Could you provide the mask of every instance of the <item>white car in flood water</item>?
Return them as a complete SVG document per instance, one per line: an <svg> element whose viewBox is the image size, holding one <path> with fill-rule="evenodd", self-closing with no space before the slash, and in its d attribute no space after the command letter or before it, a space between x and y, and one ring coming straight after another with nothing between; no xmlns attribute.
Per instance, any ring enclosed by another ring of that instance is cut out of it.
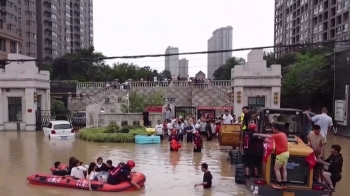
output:
<svg viewBox="0 0 350 196"><path fill-rule="evenodd" d="M75 138L75 132L70 122L66 121L61 121L50 121L47 126L44 126L43 129L44 135L49 137L51 139L68 139Z"/></svg>

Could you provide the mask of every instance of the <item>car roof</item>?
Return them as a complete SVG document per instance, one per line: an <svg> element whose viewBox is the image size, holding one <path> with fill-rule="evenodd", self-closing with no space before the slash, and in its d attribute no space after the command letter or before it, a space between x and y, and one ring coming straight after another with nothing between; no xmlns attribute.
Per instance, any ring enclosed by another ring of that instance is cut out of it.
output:
<svg viewBox="0 0 350 196"><path fill-rule="evenodd" d="M287 108L262 108L259 110L265 110L280 111L285 111L298 112L296 111L300 112L304 112L303 111L299 109Z"/></svg>
<svg viewBox="0 0 350 196"><path fill-rule="evenodd" d="M69 121L59 120L55 121L51 121L49 122L55 125L58 124L71 124Z"/></svg>

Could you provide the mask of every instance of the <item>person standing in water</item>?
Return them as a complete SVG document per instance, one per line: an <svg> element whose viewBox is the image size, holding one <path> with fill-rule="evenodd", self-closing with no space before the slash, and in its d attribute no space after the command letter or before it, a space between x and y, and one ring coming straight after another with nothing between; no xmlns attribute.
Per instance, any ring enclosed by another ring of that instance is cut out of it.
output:
<svg viewBox="0 0 350 196"><path fill-rule="evenodd" d="M174 143L179 144L179 139L177 135L176 134L176 130L172 130L168 140L170 145L170 151L178 151L179 148L175 148L175 150L173 146Z"/></svg>
<svg viewBox="0 0 350 196"><path fill-rule="evenodd" d="M196 132L194 137L193 140L193 148L194 146L193 152L201 152L203 145L203 141L201 137L199 132Z"/></svg>
<svg viewBox="0 0 350 196"><path fill-rule="evenodd" d="M212 184L212 178L213 178L211 173L212 172L208 171L208 164L204 163L201 164L201 169L204 173L203 178L203 182L201 183L195 184L194 187L201 186L203 186L203 188L211 188Z"/></svg>
<svg viewBox="0 0 350 196"><path fill-rule="evenodd" d="M155 131L156 135L160 137L161 141L164 139L163 125L162 125L160 120L158 120L158 123L155 127Z"/></svg>
<svg viewBox="0 0 350 196"><path fill-rule="evenodd" d="M186 133L187 144L188 143L192 143L194 131L195 131L195 128L191 119L188 121L188 125L184 128L184 130Z"/></svg>

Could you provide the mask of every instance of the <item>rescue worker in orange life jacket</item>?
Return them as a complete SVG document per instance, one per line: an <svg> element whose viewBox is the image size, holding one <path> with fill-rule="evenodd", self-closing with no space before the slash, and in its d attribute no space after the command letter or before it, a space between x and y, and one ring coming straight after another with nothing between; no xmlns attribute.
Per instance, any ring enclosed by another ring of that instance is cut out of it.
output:
<svg viewBox="0 0 350 196"><path fill-rule="evenodd" d="M113 170L110 170L108 175L107 182L112 185L116 185L121 183L127 181L138 189L140 188L140 186L132 180L131 170L135 167L135 162L131 160L128 160L126 164L122 162L117 165Z"/></svg>
<svg viewBox="0 0 350 196"><path fill-rule="evenodd" d="M168 140L170 145L170 151L178 151L178 149L173 149L172 146L172 141L174 141L179 142L179 138L176 133L176 131L174 128L171 132L171 135L170 135Z"/></svg>
<svg viewBox="0 0 350 196"><path fill-rule="evenodd" d="M196 131L195 136L193 139L193 145L194 147L193 152L201 152L203 145L203 141L201 137L199 132L197 132Z"/></svg>
<svg viewBox="0 0 350 196"><path fill-rule="evenodd" d="M262 160L262 156L259 156L259 151L261 150L260 145L262 146L263 144L263 140L257 137L254 137L253 134L257 132L258 128L256 124L249 124L248 127L246 134L244 135L243 148L244 151L243 162L245 164L246 176L248 179L250 176L250 169L254 169L254 176L252 177L259 178L258 173L259 175L259 169L258 169Z"/></svg>

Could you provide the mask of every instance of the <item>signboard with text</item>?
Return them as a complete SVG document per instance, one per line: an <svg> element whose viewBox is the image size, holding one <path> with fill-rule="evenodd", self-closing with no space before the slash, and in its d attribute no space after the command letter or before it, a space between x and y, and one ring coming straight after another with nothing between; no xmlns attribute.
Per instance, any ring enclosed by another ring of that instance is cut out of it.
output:
<svg viewBox="0 0 350 196"><path fill-rule="evenodd" d="M222 110L222 111L226 110L230 111L234 109L233 108L232 106L221 106L223 107L219 106L198 106L197 109L200 110Z"/></svg>
<svg viewBox="0 0 350 196"><path fill-rule="evenodd" d="M147 111L151 113L162 113L162 110L163 106L159 105L161 106L146 106L145 110L146 108L146 112Z"/></svg>

